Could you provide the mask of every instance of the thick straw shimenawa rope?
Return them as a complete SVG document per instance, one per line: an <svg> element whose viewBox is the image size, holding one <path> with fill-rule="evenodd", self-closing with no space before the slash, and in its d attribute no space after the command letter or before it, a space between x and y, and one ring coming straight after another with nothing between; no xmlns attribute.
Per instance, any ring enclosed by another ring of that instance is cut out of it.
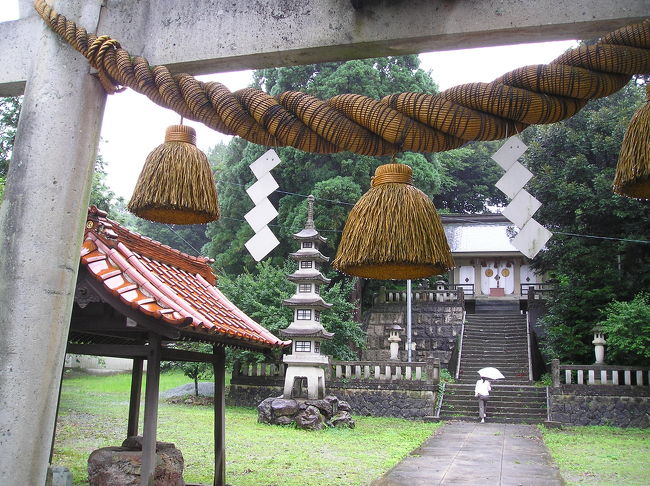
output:
<svg viewBox="0 0 650 486"><path fill-rule="evenodd" d="M360 95L346 94L322 101L303 93L285 92L275 98L261 91L249 88L232 93L220 83L199 81L187 74L173 74L164 66L150 66L143 57L133 57L109 36L97 37L54 11L44 0L34 0L35 8L50 27L87 58L98 71L101 84L109 94L128 87L147 96L155 103L173 110L185 118L201 122L219 132L239 136L253 143L269 146L291 146L307 152L326 153L349 151L365 155L389 155L401 151L434 152L450 150L472 140L495 140L520 131L528 125L552 123L572 116L591 99L607 96L622 88L633 75L650 74L650 20L622 28L604 37L595 45L584 46L568 51L549 64L523 67L512 71L489 83L471 83L457 86L436 95L417 93L394 94L379 101Z"/></svg>

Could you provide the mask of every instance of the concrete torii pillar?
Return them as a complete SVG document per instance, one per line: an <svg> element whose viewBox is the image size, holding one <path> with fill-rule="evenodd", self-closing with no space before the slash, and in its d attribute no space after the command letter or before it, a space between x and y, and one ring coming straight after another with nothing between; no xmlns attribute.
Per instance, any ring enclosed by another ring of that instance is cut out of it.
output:
<svg viewBox="0 0 650 486"><path fill-rule="evenodd" d="M106 95L97 80L88 75L89 66L85 58L70 48L43 24L40 35L31 41L39 45L27 84L4 199L0 212L0 483L41 486L45 482L59 387L78 267L83 228ZM66 4L66 10L91 32L96 28L102 0L76 0Z"/></svg>
<svg viewBox="0 0 650 486"><path fill-rule="evenodd" d="M105 97L84 59L45 27L31 11L31 0L20 0L22 15L33 17L0 25L0 96L19 95L27 81L24 101L0 219L0 484L39 486L44 483L78 263L81 238ZM166 64L173 70L196 74L378 56L410 54L416 52L572 38L592 38L650 15L646 0L601 1L517 0L509 3L509 11L504 12L502 0L435 2L424 0L405 2L371 2L361 10L353 10L349 0L302 0L298 8L284 0L235 3L223 0L195 0L190 2L111 0L100 18L101 0L51 0L52 6L91 32L110 33L135 55L143 55L153 64ZM213 33L215 42L205 42L205 33ZM190 27L201 36L187 35Z"/></svg>

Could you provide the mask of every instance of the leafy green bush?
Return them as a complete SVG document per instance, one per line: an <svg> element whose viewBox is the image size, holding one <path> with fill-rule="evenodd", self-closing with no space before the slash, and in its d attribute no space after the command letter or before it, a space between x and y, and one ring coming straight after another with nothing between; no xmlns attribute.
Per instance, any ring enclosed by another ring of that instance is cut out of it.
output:
<svg viewBox="0 0 650 486"><path fill-rule="evenodd" d="M602 313L604 318L597 324L605 334L607 345L607 360L613 363L625 365L647 365L650 360L650 295L643 293L639 293L629 302L614 301L607 305Z"/></svg>

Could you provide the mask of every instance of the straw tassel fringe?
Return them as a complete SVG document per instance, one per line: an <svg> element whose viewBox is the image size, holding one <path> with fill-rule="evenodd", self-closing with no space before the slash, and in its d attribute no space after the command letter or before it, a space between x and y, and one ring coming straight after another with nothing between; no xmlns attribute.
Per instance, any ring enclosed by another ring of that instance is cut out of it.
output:
<svg viewBox="0 0 650 486"><path fill-rule="evenodd" d="M197 224L210 222L219 218L219 211L216 188L210 166L205 154L196 147L194 129L183 124L168 127L164 143L153 150L147 158L128 206L128 210L142 218L157 222L175 224Z"/></svg>
<svg viewBox="0 0 650 486"><path fill-rule="evenodd" d="M613 186L615 193L631 198L650 199L650 82L646 86L646 101L633 116L628 126L622 143Z"/></svg>
<svg viewBox="0 0 650 486"><path fill-rule="evenodd" d="M432 202L424 193L410 184L411 168L403 164L386 164L378 168L371 188L360 199L349 214L333 265L341 272L365 278L382 279L417 279L446 273L454 264L440 219ZM397 173L397 178L392 177Z"/></svg>

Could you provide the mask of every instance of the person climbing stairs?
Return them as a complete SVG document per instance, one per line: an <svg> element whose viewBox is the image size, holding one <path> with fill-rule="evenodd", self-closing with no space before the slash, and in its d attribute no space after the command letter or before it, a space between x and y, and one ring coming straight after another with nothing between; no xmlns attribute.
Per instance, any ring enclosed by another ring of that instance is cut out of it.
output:
<svg viewBox="0 0 650 486"><path fill-rule="evenodd" d="M526 317L517 313L494 313L492 307L490 313L470 314L466 316L460 361L459 377L456 383L446 385L439 418L450 420L478 420L478 403L474 395L474 386L479 377L478 370L485 367L496 367L503 373L505 379L492 382L492 389L488 403L486 421L518 423L541 423L547 419L546 389L542 387L533 386L529 377L529 369L527 327Z"/></svg>

